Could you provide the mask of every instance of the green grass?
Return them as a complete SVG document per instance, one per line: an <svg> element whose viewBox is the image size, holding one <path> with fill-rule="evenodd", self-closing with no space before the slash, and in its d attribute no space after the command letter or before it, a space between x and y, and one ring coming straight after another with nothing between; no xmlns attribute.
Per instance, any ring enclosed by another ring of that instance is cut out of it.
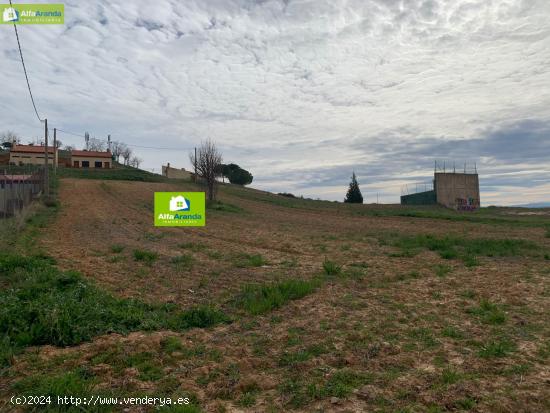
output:
<svg viewBox="0 0 550 413"><path fill-rule="evenodd" d="M144 262L148 264L152 264L154 261L158 259L158 255L156 252L145 250L139 249L137 249L133 251L134 260Z"/></svg>
<svg viewBox="0 0 550 413"><path fill-rule="evenodd" d="M207 250L208 248L206 244L198 242L184 242L178 244L178 248L184 249L188 249L194 252L199 252Z"/></svg>
<svg viewBox="0 0 550 413"><path fill-rule="evenodd" d="M243 209L237 206L227 203L217 200L219 201L208 201L206 205L206 210L234 213L239 213L243 212Z"/></svg>
<svg viewBox="0 0 550 413"><path fill-rule="evenodd" d="M170 259L170 263L174 265L176 268L181 269L188 269L192 268L194 261L194 257L188 254L181 254L181 255L173 257Z"/></svg>
<svg viewBox="0 0 550 413"><path fill-rule="evenodd" d="M502 306L491 302L485 299L482 299L478 307L474 307L467 309L467 312L476 316L485 324L499 325L505 323L507 318L505 313L502 308Z"/></svg>
<svg viewBox="0 0 550 413"><path fill-rule="evenodd" d="M440 237L429 234L424 234L413 236L391 234L388 239L383 238L380 240L382 244L388 243L391 245L399 248L405 253L413 255L422 249L426 249L437 252L443 259L462 259L467 266L472 266L477 265L477 256L496 257L529 256L539 256L540 247L535 243L531 241L520 239L464 238L456 236L446 236Z"/></svg>
<svg viewBox="0 0 550 413"><path fill-rule="evenodd" d="M237 307L253 315L263 314L277 308L292 300L300 299L316 290L321 283L317 278L312 280L289 280L265 285L259 284L246 284L236 298L235 303Z"/></svg>
<svg viewBox="0 0 550 413"><path fill-rule="evenodd" d="M234 265L238 268L255 267L260 267L267 264L267 262L261 254L238 254L233 260Z"/></svg>
<svg viewBox="0 0 550 413"><path fill-rule="evenodd" d="M0 279L5 288L0 290L0 364L9 364L14 354L27 346L48 344L60 346L75 345L107 332L127 333L131 331L169 329L180 331L195 327L202 328L230 321L221 311L207 306L195 307L181 312L174 304L152 305L133 299L118 299L100 289L74 271L60 271L53 264L52 260L46 257L30 257L13 255L0 255Z"/></svg>
<svg viewBox="0 0 550 413"><path fill-rule="evenodd" d="M113 244L112 246L111 244L110 250L112 253L117 254L121 253L126 248L122 245L118 244Z"/></svg>
<svg viewBox="0 0 550 413"><path fill-rule="evenodd" d="M447 265L437 264L434 269L436 274L439 278L443 278L452 271L452 268L449 266Z"/></svg>
<svg viewBox="0 0 550 413"><path fill-rule="evenodd" d="M113 169L98 169L92 168L88 169L78 168L59 168L57 169L59 177L83 179L121 180L149 182L172 182L175 180L168 180L166 177L139 169L130 167L125 167L121 166Z"/></svg>
<svg viewBox="0 0 550 413"><path fill-rule="evenodd" d="M481 346L478 355L482 358L500 358L505 357L515 350L515 346L513 342L506 338L498 338L489 341Z"/></svg>
<svg viewBox="0 0 550 413"><path fill-rule="evenodd" d="M324 262L323 260L322 266L323 270L326 275L337 275L341 273L342 269L342 267L334 262L330 260L329 260L325 257Z"/></svg>

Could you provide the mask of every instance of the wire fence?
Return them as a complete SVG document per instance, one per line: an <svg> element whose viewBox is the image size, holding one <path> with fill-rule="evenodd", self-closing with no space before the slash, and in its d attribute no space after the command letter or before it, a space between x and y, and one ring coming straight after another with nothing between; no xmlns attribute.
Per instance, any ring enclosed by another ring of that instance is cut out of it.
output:
<svg viewBox="0 0 550 413"><path fill-rule="evenodd" d="M32 165L27 165L23 166L0 166L0 219L4 219L12 217L21 211L22 209L40 196L44 190L45 180L44 167Z"/></svg>
<svg viewBox="0 0 550 413"><path fill-rule="evenodd" d="M429 182L423 182L406 184L401 187L401 196L414 194L423 192L432 191L434 190L434 186L433 181Z"/></svg>

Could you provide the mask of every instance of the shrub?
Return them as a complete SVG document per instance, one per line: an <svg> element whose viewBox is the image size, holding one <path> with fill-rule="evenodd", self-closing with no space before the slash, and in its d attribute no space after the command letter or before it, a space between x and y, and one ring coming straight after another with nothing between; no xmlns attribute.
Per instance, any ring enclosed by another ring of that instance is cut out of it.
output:
<svg viewBox="0 0 550 413"><path fill-rule="evenodd" d="M156 252L145 250L141 250L137 249L133 251L134 260L138 261L142 261L148 264L150 264L155 261L158 257L158 255Z"/></svg>
<svg viewBox="0 0 550 413"><path fill-rule="evenodd" d="M341 271L342 267L334 262L329 260L325 257L325 259L323 262L322 266L325 273L325 274L330 275L337 275L341 273Z"/></svg>
<svg viewBox="0 0 550 413"><path fill-rule="evenodd" d="M124 249L125 247L123 245L117 244L113 244L110 248L111 252L116 254L121 253Z"/></svg>

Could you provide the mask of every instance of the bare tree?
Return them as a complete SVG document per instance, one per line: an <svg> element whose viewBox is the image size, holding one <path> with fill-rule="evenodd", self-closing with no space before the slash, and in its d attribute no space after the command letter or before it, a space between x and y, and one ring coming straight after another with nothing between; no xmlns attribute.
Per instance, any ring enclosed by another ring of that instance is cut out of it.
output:
<svg viewBox="0 0 550 413"><path fill-rule="evenodd" d="M8 131L1 132L0 135L0 144L3 143L16 143L16 144L20 143L21 139L21 137L16 133L10 130L6 130Z"/></svg>
<svg viewBox="0 0 550 413"><path fill-rule="evenodd" d="M88 150L93 151L105 151L106 147L105 142L99 139L95 138L90 138L88 142Z"/></svg>
<svg viewBox="0 0 550 413"><path fill-rule="evenodd" d="M217 184L216 177L218 174L219 166L222 162L222 156L212 141L208 139L206 142L202 142L197 152L197 157L195 160L195 155L191 152L190 157L191 164L195 164L196 160L196 172L206 183L208 200L214 200L216 195L216 188Z"/></svg>
<svg viewBox="0 0 550 413"><path fill-rule="evenodd" d="M63 149L63 150L71 152L71 151L75 150L75 147L71 145L65 145Z"/></svg>
<svg viewBox="0 0 550 413"><path fill-rule="evenodd" d="M127 147L124 143L116 141L111 142L111 152L112 154L115 158L116 162L119 162L120 157L125 148L127 148Z"/></svg>
<svg viewBox="0 0 550 413"><path fill-rule="evenodd" d="M121 153L122 158L123 156L124 161L124 165L129 165L129 162L132 155L132 150L128 147L126 145Z"/></svg>
<svg viewBox="0 0 550 413"><path fill-rule="evenodd" d="M133 156L130 160L129 162L130 166L134 167L135 168L139 168L143 160L140 158L136 156Z"/></svg>

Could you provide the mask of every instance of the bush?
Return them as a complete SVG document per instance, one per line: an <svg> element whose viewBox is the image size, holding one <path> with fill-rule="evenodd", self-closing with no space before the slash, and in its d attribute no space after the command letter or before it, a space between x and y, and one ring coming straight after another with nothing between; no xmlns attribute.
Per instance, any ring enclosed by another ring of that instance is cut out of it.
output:
<svg viewBox="0 0 550 413"><path fill-rule="evenodd" d="M158 258L158 254L154 252L145 250L139 250L137 249L133 251L134 260L139 261L143 261L149 264L153 262Z"/></svg>
<svg viewBox="0 0 550 413"><path fill-rule="evenodd" d="M324 259L322 266L325 273L325 274L330 275L337 275L341 273L341 271L342 267L331 261L326 258Z"/></svg>

